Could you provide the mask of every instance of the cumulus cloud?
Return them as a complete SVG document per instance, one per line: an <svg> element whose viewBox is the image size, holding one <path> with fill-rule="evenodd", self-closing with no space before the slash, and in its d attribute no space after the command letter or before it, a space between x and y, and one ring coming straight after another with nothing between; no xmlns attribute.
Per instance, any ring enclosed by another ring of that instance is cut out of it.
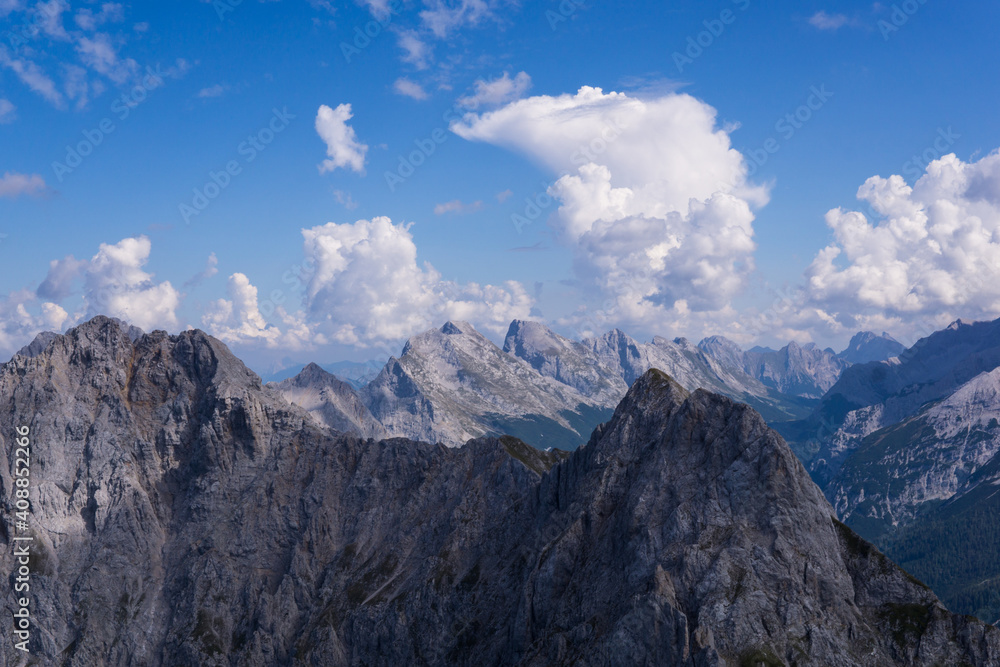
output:
<svg viewBox="0 0 1000 667"><path fill-rule="evenodd" d="M151 244L146 236L124 239L116 244L101 244L96 254L89 260L77 260L72 255L50 262L48 274L36 290L19 290L0 299L0 355L9 355L30 341L39 332L47 330L59 331L99 314L116 317L148 331L159 328L176 331L179 327L176 312L182 297L167 281L155 283L153 275L143 269L149 258ZM83 301L72 315L59 303L75 294Z"/></svg>
<svg viewBox="0 0 1000 667"><path fill-rule="evenodd" d="M396 93L419 101L427 99L429 96L425 90L417 83L405 77L399 78L394 83L393 88Z"/></svg>
<svg viewBox="0 0 1000 667"><path fill-rule="evenodd" d="M743 156L732 148L727 130L717 127L715 109L689 95L669 94L647 100L585 86L575 95L530 97L485 114L469 114L451 129L464 138L503 146L527 155L560 176L547 193L560 203L550 222L564 243L573 248L577 275L586 292L603 299L599 317L616 323L668 327L695 313L727 313L728 304L741 290L753 268L753 209L766 203L767 191L749 182Z"/></svg>
<svg viewBox="0 0 1000 667"><path fill-rule="evenodd" d="M167 281L155 283L152 275L143 270L151 252L151 242L147 236L125 238L116 244L101 244L96 254L89 260L77 260L72 256L51 262L48 274L34 294L39 298L60 301L72 295L77 279L83 282L82 294L87 318L101 314L124 320L147 331L155 328L178 329L176 310L180 306L181 294Z"/></svg>
<svg viewBox="0 0 1000 667"><path fill-rule="evenodd" d="M966 163L951 153L933 162L911 188L901 176L871 177L859 189L858 198L870 207L871 220L864 212L835 209L827 214L826 221L835 239L818 253L806 273L806 302L830 323L850 327L873 318L887 328L904 323L929 322L938 327L958 317L992 319L1000 315L1000 152L996 151L978 161Z"/></svg>
<svg viewBox="0 0 1000 667"><path fill-rule="evenodd" d="M4 361L33 339L39 333L46 331L61 332L70 315L58 304L46 301L40 303L30 290L21 290L9 294L0 300L0 361Z"/></svg>
<svg viewBox="0 0 1000 667"><path fill-rule="evenodd" d="M490 80L479 79L474 83L475 94L458 99L458 103L468 109L477 109L484 106L491 107L502 105L520 98L531 86L531 77L526 73L521 71L512 79L506 71L501 77Z"/></svg>
<svg viewBox="0 0 1000 667"><path fill-rule="evenodd" d="M13 172L5 172L0 179L0 198L16 198L22 195L38 196L46 191L46 184L43 178L37 174L30 175Z"/></svg>
<svg viewBox="0 0 1000 667"><path fill-rule="evenodd" d="M395 225L386 217L346 224L332 223L302 230L304 255L301 310L291 312L270 302L266 311L258 303L257 290L243 273L230 276L228 298L214 302L201 320L209 332L230 343L258 344L271 348L302 350L335 343L367 348L398 344L407 337L451 319L466 320L485 330L502 335L512 319L528 317L534 302L519 283L511 281L501 286L446 281L430 264L417 264L417 248L407 225ZM282 291L280 301L286 302L287 295ZM265 315L275 314L270 323Z"/></svg>
<svg viewBox="0 0 1000 667"><path fill-rule="evenodd" d="M259 309L257 288L251 284L247 276L242 273L233 273L228 280L227 291L228 299L220 299L209 305L202 319L203 323L212 334L227 343L259 341L274 347L283 336L279 328L268 324Z"/></svg>
<svg viewBox="0 0 1000 667"><path fill-rule="evenodd" d="M115 245L101 244L98 251L87 264L84 275L84 296L88 306L88 316L102 314L119 318L147 331L157 328L176 330L178 326L176 311L180 304L180 293L167 281L155 283L152 275L143 270L143 266L147 263L151 249L151 242L147 236L124 239Z"/></svg>
<svg viewBox="0 0 1000 667"><path fill-rule="evenodd" d="M509 282L502 287L444 281L432 265L418 265L416 247L407 225L394 225L388 218L380 217L351 224L330 224L303 230L305 256L316 268L307 287L309 316L312 321L322 324L335 341L355 345L373 345L379 342L396 341L448 319L464 319L488 330L501 333L512 319L529 315L532 300L518 283Z"/></svg>
<svg viewBox="0 0 1000 667"><path fill-rule="evenodd" d="M328 159L324 160L319 166L320 173L332 171L338 168L349 168L358 173L363 173L368 146L359 142L353 128L346 123L353 117L351 104L341 104L335 109L323 104L319 109L315 123L316 131L327 146Z"/></svg>
<svg viewBox="0 0 1000 667"><path fill-rule="evenodd" d="M76 279L81 276L87 266L87 262L83 260L77 260L70 255L62 259L51 261L47 275L35 292L38 297L56 302L61 301L73 293L73 284Z"/></svg>

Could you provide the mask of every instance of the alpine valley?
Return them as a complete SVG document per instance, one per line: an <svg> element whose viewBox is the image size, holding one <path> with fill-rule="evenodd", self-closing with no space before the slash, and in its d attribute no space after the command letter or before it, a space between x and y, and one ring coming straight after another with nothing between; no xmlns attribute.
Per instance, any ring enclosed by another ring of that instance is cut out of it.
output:
<svg viewBox="0 0 1000 667"><path fill-rule="evenodd" d="M220 342L200 331L146 333L101 315L62 334L44 333L0 367L0 568L16 572L15 540L30 538L31 656L0 642L0 664L119 665L1000 665L1000 562L1000 323L955 324L906 349L886 335L859 333L842 353L806 346L744 350L724 338L636 341L620 330L574 342L535 322L514 321L501 347L461 321L417 335L368 382L348 381L313 363L281 382L264 383ZM31 455L31 526L16 525L14 444L18 427L28 427ZM11 585L3 599L12 614L19 606Z"/></svg>

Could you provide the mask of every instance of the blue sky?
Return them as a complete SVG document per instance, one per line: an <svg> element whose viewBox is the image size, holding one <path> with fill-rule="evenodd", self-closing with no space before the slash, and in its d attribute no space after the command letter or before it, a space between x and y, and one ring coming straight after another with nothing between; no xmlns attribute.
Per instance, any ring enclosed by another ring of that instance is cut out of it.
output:
<svg viewBox="0 0 1000 667"><path fill-rule="evenodd" d="M5 357L44 328L64 329L98 312L124 317L146 328L205 328L261 369L308 360L363 359L397 352L405 337L451 318L468 320L497 341L513 317L541 319L571 338L620 326L639 338L726 334L746 345L810 340L840 348L858 328L885 329L906 343L954 319L1000 317L1000 126L997 121L1000 6L985 2L836 2L765 3L752 0L659 3L505 2L500 0L320 1L128 3L0 0L0 318L0 353Z"/></svg>

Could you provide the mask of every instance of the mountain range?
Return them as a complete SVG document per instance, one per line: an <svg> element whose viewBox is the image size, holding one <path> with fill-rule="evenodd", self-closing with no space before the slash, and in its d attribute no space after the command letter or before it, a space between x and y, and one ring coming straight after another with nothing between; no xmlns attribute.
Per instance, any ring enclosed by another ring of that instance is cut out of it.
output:
<svg viewBox="0 0 1000 667"><path fill-rule="evenodd" d="M923 339L895 358L848 367L807 420L774 425L785 435L846 523L874 542L934 588L954 608L994 621L1000 620L1000 481L1000 321L972 323L959 321Z"/></svg>
<svg viewBox="0 0 1000 667"><path fill-rule="evenodd" d="M458 446L475 437L512 434L541 446L574 449L584 442L593 428L606 419L624 396L629 386L651 367L663 370L689 390L705 388L751 405L771 421L780 422L807 417L823 387L835 383L834 371L852 365L829 351L791 344L778 351L758 349L744 352L724 338L707 339L697 346L682 338L671 341L659 336L643 344L617 329L598 337L573 342L537 322L513 321L501 348L465 322L452 322L408 339L398 359L393 357L366 386L331 388L331 381L312 364L298 376L274 385L290 400L317 414L319 419L343 424L358 418L356 432L367 437L381 429L387 436L412 438ZM892 339L867 335L856 337L852 349L869 356L892 349ZM363 404L368 413L341 414L341 403Z"/></svg>
<svg viewBox="0 0 1000 667"><path fill-rule="evenodd" d="M402 438L375 440L340 432L289 401L275 385L264 385L222 343L199 331L132 335L117 322L99 316L0 366L1 539L32 536L32 658L45 664L106 665L625 665L994 665L1000 663L1000 629L946 610L932 592L835 518L833 509L783 439L751 407L705 389L689 391L658 369L639 374L609 417L576 451L539 450L514 437L479 437L456 449ZM473 406L496 385L491 377L463 378L426 360L402 361L425 344L443 345L453 356L489 352L459 323L415 341L393 364L400 389L413 377L431 388L458 382L459 399ZM18 426L30 428L32 513L28 530L14 525L11 441ZM515 361L501 367L504 382L532 364L502 351ZM0 662L17 665L22 657L10 642L2 642ZM314 382L340 393L344 388L310 368ZM15 571L15 557L9 547L0 556L5 572ZM545 398L534 394L511 398L531 407ZM15 594L8 588L3 599L13 610ZM387 377L376 388L394 387Z"/></svg>

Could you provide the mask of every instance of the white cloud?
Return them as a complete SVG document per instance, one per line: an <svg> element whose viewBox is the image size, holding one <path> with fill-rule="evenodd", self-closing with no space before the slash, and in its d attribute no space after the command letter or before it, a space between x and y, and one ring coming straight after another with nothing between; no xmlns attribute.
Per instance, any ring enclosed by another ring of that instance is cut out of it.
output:
<svg viewBox="0 0 1000 667"><path fill-rule="evenodd" d="M207 259L205 268L200 272L184 283L184 287L187 288L196 286L218 274L218 260L216 253L212 252Z"/></svg>
<svg viewBox="0 0 1000 667"><path fill-rule="evenodd" d="M531 97L481 115L469 114L451 129L465 139L489 142L524 153L561 176L548 191L560 205L550 221L564 243L574 250L576 272L585 294L604 301L599 313L591 307L586 316L598 316L617 323L667 328L705 313L726 314L731 299L739 294L753 269L753 208L767 203L767 191L747 181L744 157L732 148L727 130L716 127L715 109L689 95L669 94L653 99L639 99L586 86L575 95Z"/></svg>
<svg viewBox="0 0 1000 667"><path fill-rule="evenodd" d="M326 144L328 159L324 160L319 167L321 174L339 168L349 168L358 173L363 173L368 146L358 141L354 129L346 124L353 116L350 104L341 104L335 109L323 104L319 109L315 123L316 131Z"/></svg>
<svg viewBox="0 0 1000 667"><path fill-rule="evenodd" d="M419 37L417 32L412 30L401 30L398 34L398 45L404 52L402 58L403 62L409 63L419 70L427 69L431 55L431 47Z"/></svg>
<svg viewBox="0 0 1000 667"><path fill-rule="evenodd" d="M39 2L36 6L34 10L40 20L39 24L43 32L48 36L53 39L61 41L69 41L70 37L63 25L62 18L62 14L69 9L69 4L64 0L50 0L47 2Z"/></svg>
<svg viewBox="0 0 1000 667"><path fill-rule="evenodd" d="M483 209L483 201L477 201L467 204L458 199L444 203L437 204L434 209L435 215L443 215L448 213L465 214L476 212Z"/></svg>
<svg viewBox="0 0 1000 667"><path fill-rule="evenodd" d="M235 273L228 278L228 300L220 299L210 305L205 314L202 321L212 334L227 343L234 342L261 341L267 344L275 345L283 336L277 327L268 324L259 309L257 288L251 284L247 276L241 273Z"/></svg>
<svg viewBox="0 0 1000 667"><path fill-rule="evenodd" d="M502 3L495 0L459 0L455 1L439 0L423 0L427 9L420 12L420 17L425 28L429 29L438 39L444 39L454 30L467 25L476 25L484 19L494 17L494 10Z"/></svg>
<svg viewBox="0 0 1000 667"><path fill-rule="evenodd" d="M0 18L5 17L13 11L22 9L22 4L21 0L0 0Z"/></svg>
<svg viewBox="0 0 1000 667"><path fill-rule="evenodd" d="M396 93L402 95L406 96L418 101L427 99L429 97L427 93L418 83L406 78L398 78L395 82L393 88Z"/></svg>
<svg viewBox="0 0 1000 667"><path fill-rule="evenodd" d="M309 318L339 342L368 347L381 342L398 341L448 319L464 319L487 330L502 333L511 320L529 315L532 301L518 283L510 282L503 287L470 283L464 285L442 280L440 275L431 265L418 266L417 249L407 226L394 224L387 218L381 217L352 224L330 224L303 230L305 256L316 268L307 287Z"/></svg>
<svg viewBox="0 0 1000 667"><path fill-rule="evenodd" d="M0 124L7 124L13 122L16 118L16 106L8 100L0 97Z"/></svg>
<svg viewBox="0 0 1000 667"><path fill-rule="evenodd" d="M79 10L74 16L74 20L78 27L84 30L91 31L104 24L109 22L118 23L124 20L124 9L122 5L117 3L104 3L101 7L101 11L95 14L91 9L84 8Z"/></svg>
<svg viewBox="0 0 1000 667"><path fill-rule="evenodd" d="M372 15L379 19L386 19L391 13L390 0L363 0L364 3L368 8Z"/></svg>
<svg viewBox="0 0 1000 667"><path fill-rule="evenodd" d="M5 172L0 179L0 198L16 198L22 195L36 196L45 192L47 186L43 178L37 174L30 175L13 172Z"/></svg>
<svg viewBox="0 0 1000 667"><path fill-rule="evenodd" d="M52 260L46 277L36 291L38 297L56 302L61 301L73 293L73 282L82 275L88 264L85 260L77 260L71 255L60 260Z"/></svg>
<svg viewBox="0 0 1000 667"><path fill-rule="evenodd" d="M835 31L849 23L848 17L843 14L830 14L822 10L817 12L809 18L809 24L820 30Z"/></svg>
<svg viewBox="0 0 1000 667"><path fill-rule="evenodd" d="M101 244L96 254L89 260L77 260L72 255L50 262L48 274L36 291L18 299L20 304L46 300L41 306L44 317L52 329L101 314L122 319L147 331L158 328L176 331L179 327L176 311L181 301L181 294L167 281L156 283L152 275L143 270L151 250L151 242L146 236L122 239L118 244ZM58 303L75 294L77 281L82 282L82 309L70 318ZM17 328L21 337L30 326L26 325ZM0 350L6 349L2 343L2 332L0 332ZM35 321L19 316L28 323Z"/></svg>
<svg viewBox="0 0 1000 667"><path fill-rule="evenodd" d="M226 92L227 88L220 84L215 84L215 85L203 88L197 93L197 98L214 98L222 96Z"/></svg>
<svg viewBox="0 0 1000 667"><path fill-rule="evenodd" d="M201 321L209 332L231 343L256 344L267 347L300 350L336 343L366 348L400 344L405 338L450 319L461 319L501 336L513 319L528 317L534 302L519 283L511 281L501 286L448 282L430 265L417 263L417 249L407 225L395 225L386 217L346 224L333 223L302 230L305 260L302 266L309 267L301 311L290 313L271 302L269 312L276 313L278 322L267 322L257 301L257 290L243 273L230 276L228 298L214 302Z"/></svg>
<svg viewBox="0 0 1000 667"><path fill-rule="evenodd" d="M0 361L4 361L33 339L37 334L48 330L60 332L69 317L68 313L59 305L51 302L38 303L34 295L29 290L22 290L9 294L0 300Z"/></svg>
<svg viewBox="0 0 1000 667"><path fill-rule="evenodd" d="M460 98L457 103L468 109L477 109L483 106L492 107L502 105L518 99L531 87L531 77L526 73L521 71L511 80L509 73L504 72L502 76L489 81L480 79L475 82L475 91L473 95Z"/></svg>
<svg viewBox="0 0 1000 667"><path fill-rule="evenodd" d="M886 328L929 322L938 327L959 317L992 319L1000 315L1000 152L995 151L977 162L965 163L952 154L930 163L924 175L911 187L899 176L869 178L858 192L858 199L868 203L872 220L862 212L834 209L825 216L835 240L818 253L807 271L806 302L833 326L855 327L859 322L875 317Z"/></svg>
<svg viewBox="0 0 1000 667"><path fill-rule="evenodd" d="M333 194L336 201L348 210L355 210L359 205L352 197L351 192L339 190L334 190Z"/></svg>
<svg viewBox="0 0 1000 667"><path fill-rule="evenodd" d="M13 72L27 86L57 107L63 107L63 98L57 89L54 81L45 74L38 65L32 62L11 57L5 45L0 44L0 64Z"/></svg>
<svg viewBox="0 0 1000 667"><path fill-rule="evenodd" d="M86 108L92 95L100 95L105 89L104 83L99 80L89 80L87 70L79 66L68 64L63 64L64 79L63 86L67 98L76 101L75 107L78 111Z"/></svg>
<svg viewBox="0 0 1000 667"><path fill-rule="evenodd" d="M176 311L180 304L180 294L168 281L153 283L153 276L141 268L147 263L151 248L151 243L147 236L127 238L114 245L101 244L98 251L86 266L84 278L84 296L88 306L88 316L102 314L119 318L147 331L157 328L176 330L178 326Z"/></svg>
<svg viewBox="0 0 1000 667"><path fill-rule="evenodd" d="M116 48L111 42L111 37L105 33L97 33L92 37L82 37L77 41L76 49L83 63L97 72L120 84L124 83L139 71L138 63L131 59L120 59Z"/></svg>

